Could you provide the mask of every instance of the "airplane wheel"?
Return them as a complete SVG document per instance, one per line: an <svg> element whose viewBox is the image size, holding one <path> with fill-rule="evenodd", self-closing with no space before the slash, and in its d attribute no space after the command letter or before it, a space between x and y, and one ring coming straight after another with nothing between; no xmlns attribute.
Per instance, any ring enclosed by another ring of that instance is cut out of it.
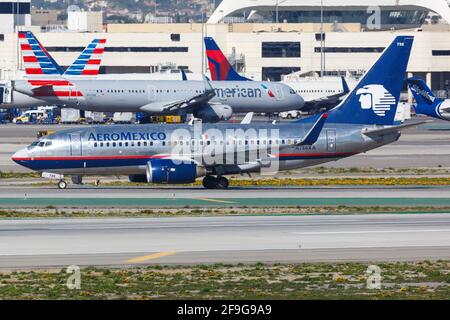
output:
<svg viewBox="0 0 450 320"><path fill-rule="evenodd" d="M62 180L58 182L58 188L62 190L66 189L67 188L67 184L66 181Z"/></svg>
<svg viewBox="0 0 450 320"><path fill-rule="evenodd" d="M216 189L217 181L217 179L215 177L211 176L207 176L203 179L202 183L205 189Z"/></svg>
<svg viewBox="0 0 450 320"><path fill-rule="evenodd" d="M216 188L219 189L227 189L229 186L229 180L227 178L223 177L218 177L216 181Z"/></svg>

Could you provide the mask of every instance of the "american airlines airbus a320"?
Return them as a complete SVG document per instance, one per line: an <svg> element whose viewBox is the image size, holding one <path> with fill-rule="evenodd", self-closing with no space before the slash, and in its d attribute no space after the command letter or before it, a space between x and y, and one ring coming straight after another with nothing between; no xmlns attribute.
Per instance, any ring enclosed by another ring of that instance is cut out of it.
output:
<svg viewBox="0 0 450 320"><path fill-rule="evenodd" d="M65 130L48 136L17 152L12 158L16 163L54 178L60 179L59 188L66 188L65 176L80 178L87 175L112 175L125 174L130 176L130 180L138 182L177 184L191 183L202 176L204 188L228 188L228 181L225 175L258 172L271 169L284 170L306 167L337 160L377 148L398 140L403 129L420 123L400 125L394 121L413 42L413 37L399 36L392 43L344 101L336 108L328 112L286 124L246 124L184 125L132 125L108 127L98 126Z"/></svg>
<svg viewBox="0 0 450 320"><path fill-rule="evenodd" d="M233 113L241 113L254 112L265 113L286 111L303 108L304 100L291 87L280 83L261 82L221 81L197 81L187 80L183 81L131 80L108 80L77 78L68 78L61 75L53 60L48 58L48 53L36 39L31 32L20 32L19 37L27 79L23 81L15 81L14 90L20 93L47 103L89 111L110 112L144 112L157 115L192 114L196 117L209 122L214 122L230 119ZM98 65L100 60L87 58L86 65ZM102 49L92 49L88 54L103 53Z"/></svg>

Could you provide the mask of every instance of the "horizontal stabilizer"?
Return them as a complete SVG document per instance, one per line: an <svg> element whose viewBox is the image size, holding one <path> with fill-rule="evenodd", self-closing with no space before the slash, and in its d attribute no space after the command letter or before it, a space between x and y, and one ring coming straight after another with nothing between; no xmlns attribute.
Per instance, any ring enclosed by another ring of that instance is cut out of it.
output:
<svg viewBox="0 0 450 320"><path fill-rule="evenodd" d="M388 127L377 129L369 129L363 130L363 134L370 137L377 136L381 136L398 132L407 129L421 125L432 122L433 121L417 121L419 122L410 123L397 126Z"/></svg>

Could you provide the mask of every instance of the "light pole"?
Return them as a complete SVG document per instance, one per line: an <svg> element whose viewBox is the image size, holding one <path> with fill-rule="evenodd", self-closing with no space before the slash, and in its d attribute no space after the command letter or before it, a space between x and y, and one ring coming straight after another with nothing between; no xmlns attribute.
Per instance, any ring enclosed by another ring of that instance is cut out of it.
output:
<svg viewBox="0 0 450 320"><path fill-rule="evenodd" d="M279 23L279 0L276 0L276 23Z"/></svg>
<svg viewBox="0 0 450 320"><path fill-rule="evenodd" d="M324 75L325 64L324 49L324 17L323 4L323 0L321 0L321 23L320 32L321 50L321 69L320 76L323 77Z"/></svg>

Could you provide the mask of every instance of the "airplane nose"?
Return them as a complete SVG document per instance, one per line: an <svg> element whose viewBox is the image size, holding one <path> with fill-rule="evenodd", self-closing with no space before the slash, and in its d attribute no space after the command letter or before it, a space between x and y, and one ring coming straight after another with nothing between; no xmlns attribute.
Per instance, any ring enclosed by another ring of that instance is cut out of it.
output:
<svg viewBox="0 0 450 320"><path fill-rule="evenodd" d="M22 165L23 161L24 161L28 160L29 156L27 149L22 149L18 151L12 156L12 160L18 164Z"/></svg>

